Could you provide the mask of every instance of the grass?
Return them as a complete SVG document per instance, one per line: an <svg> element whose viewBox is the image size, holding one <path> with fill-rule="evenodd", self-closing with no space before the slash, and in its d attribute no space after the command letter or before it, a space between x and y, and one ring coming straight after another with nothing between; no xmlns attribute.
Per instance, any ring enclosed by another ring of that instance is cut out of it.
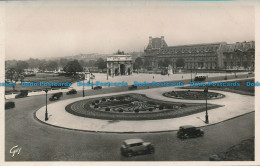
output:
<svg viewBox="0 0 260 166"><path fill-rule="evenodd" d="M215 90L226 91L240 94L245 95L249 95L254 96L255 92L255 87L253 86L246 86L246 82L253 82L251 83L255 82L255 80L251 78L249 79L237 81L235 82L240 83L240 86L225 86L227 87L222 86L218 86L212 87L214 86L209 86L209 91L211 90ZM182 87L180 88L187 89L203 89L206 87L191 86L187 86L189 87ZM230 83L234 81L229 81Z"/></svg>
<svg viewBox="0 0 260 166"><path fill-rule="evenodd" d="M60 76L58 74L48 73L37 73L36 76L30 77L25 77L24 82L32 82L37 83L41 82L50 83L50 82L59 83L73 82L78 81L70 77ZM40 90L47 88L44 86L23 86L20 84L16 84L15 89L15 91L13 91L13 87L6 86L5 89L5 94L18 93L22 90L37 91L42 91ZM49 85L48 89L50 89L51 87ZM54 88L52 88L52 89L56 89Z"/></svg>

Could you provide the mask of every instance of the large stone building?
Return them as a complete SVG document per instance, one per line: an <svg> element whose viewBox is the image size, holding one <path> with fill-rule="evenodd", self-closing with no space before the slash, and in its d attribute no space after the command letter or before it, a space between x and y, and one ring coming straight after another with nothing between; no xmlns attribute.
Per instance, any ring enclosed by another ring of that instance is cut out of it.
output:
<svg viewBox="0 0 260 166"><path fill-rule="evenodd" d="M112 55L107 57L107 69L108 75L112 76L125 75L131 75L133 71L133 67L132 56L130 55Z"/></svg>
<svg viewBox="0 0 260 166"><path fill-rule="evenodd" d="M177 46L168 46L164 39L163 35L161 38L155 38L149 37L149 41L148 46L144 49L145 54L143 58L145 66L149 69L156 69L160 67L165 67L170 65L174 68L195 69L243 69L254 69L254 57L255 43L254 41L231 44L227 44L226 42L213 43L201 44L183 45Z"/></svg>

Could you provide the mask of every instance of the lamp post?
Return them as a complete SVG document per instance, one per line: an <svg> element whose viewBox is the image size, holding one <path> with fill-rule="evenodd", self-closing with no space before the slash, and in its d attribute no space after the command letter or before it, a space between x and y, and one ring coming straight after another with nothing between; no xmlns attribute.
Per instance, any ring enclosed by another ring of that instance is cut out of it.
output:
<svg viewBox="0 0 260 166"><path fill-rule="evenodd" d="M94 78L92 73L91 72L91 77L90 77L92 81L92 90L93 88L93 80Z"/></svg>
<svg viewBox="0 0 260 166"><path fill-rule="evenodd" d="M205 122L207 125L209 122L208 117L207 104L207 99L208 87L206 86L204 90L206 102L206 109Z"/></svg>
<svg viewBox="0 0 260 166"><path fill-rule="evenodd" d="M192 68L191 70L191 83L192 81Z"/></svg>
<svg viewBox="0 0 260 166"><path fill-rule="evenodd" d="M46 93L46 108L45 117L45 121L49 120L48 119L47 105L47 95L48 91L46 87L46 90L44 90Z"/></svg>
<svg viewBox="0 0 260 166"><path fill-rule="evenodd" d="M85 97L84 88L84 86L85 74L83 76L83 97Z"/></svg>

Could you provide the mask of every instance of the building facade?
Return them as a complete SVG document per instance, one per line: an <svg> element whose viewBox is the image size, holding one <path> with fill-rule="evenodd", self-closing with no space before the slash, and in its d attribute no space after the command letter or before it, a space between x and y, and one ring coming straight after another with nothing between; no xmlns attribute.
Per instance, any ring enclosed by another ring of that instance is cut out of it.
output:
<svg viewBox="0 0 260 166"><path fill-rule="evenodd" d="M112 76L125 75L132 75L133 70L133 66L132 57L131 55L112 55L107 57L107 71L108 75Z"/></svg>
<svg viewBox="0 0 260 166"><path fill-rule="evenodd" d="M161 67L165 67L170 65L174 68L195 69L205 69L209 70L220 69L241 69L244 67L253 69L254 64L254 55L255 45L254 41L231 44L227 44L226 42L199 44L188 45L172 46L168 46L164 39L164 35L160 38L155 38L149 37L149 41L148 46L144 49L145 54L143 58L144 64L148 69L156 69Z"/></svg>

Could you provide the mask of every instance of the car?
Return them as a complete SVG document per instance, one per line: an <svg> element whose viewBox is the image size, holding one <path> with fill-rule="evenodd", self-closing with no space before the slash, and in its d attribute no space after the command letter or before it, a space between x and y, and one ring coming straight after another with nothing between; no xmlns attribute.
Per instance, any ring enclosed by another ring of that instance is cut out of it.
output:
<svg viewBox="0 0 260 166"><path fill-rule="evenodd" d="M63 97L63 93L61 92L60 92L53 94L49 99L49 101L52 101L59 100L62 95Z"/></svg>
<svg viewBox="0 0 260 166"><path fill-rule="evenodd" d="M155 152L155 150L154 145L153 145L149 142L145 142L141 139L137 138L135 139L130 139L123 141L123 143L120 149L122 155L129 157L130 157L137 154L143 154L147 153L151 154Z"/></svg>
<svg viewBox="0 0 260 166"><path fill-rule="evenodd" d="M16 95L15 98L23 98L28 96L28 90L23 90L19 91L22 93Z"/></svg>
<svg viewBox="0 0 260 166"><path fill-rule="evenodd" d="M5 104L5 109L8 109L16 107L15 106L15 102L11 101L7 102Z"/></svg>
<svg viewBox="0 0 260 166"><path fill-rule="evenodd" d="M196 77L195 75L194 81L205 81L207 77L203 75L197 75Z"/></svg>
<svg viewBox="0 0 260 166"><path fill-rule="evenodd" d="M137 88L137 86L133 85L132 85L128 87L128 90L136 90Z"/></svg>
<svg viewBox="0 0 260 166"><path fill-rule="evenodd" d="M191 125L183 125L185 126L180 126L178 131L177 133L177 137L182 139L193 138L197 137L202 136L204 135L204 131L201 129Z"/></svg>
<svg viewBox="0 0 260 166"><path fill-rule="evenodd" d="M92 89L96 90L102 89L102 86L97 86Z"/></svg>
<svg viewBox="0 0 260 166"><path fill-rule="evenodd" d="M69 90L66 94L69 95L73 94L77 94L77 91L74 89Z"/></svg>

